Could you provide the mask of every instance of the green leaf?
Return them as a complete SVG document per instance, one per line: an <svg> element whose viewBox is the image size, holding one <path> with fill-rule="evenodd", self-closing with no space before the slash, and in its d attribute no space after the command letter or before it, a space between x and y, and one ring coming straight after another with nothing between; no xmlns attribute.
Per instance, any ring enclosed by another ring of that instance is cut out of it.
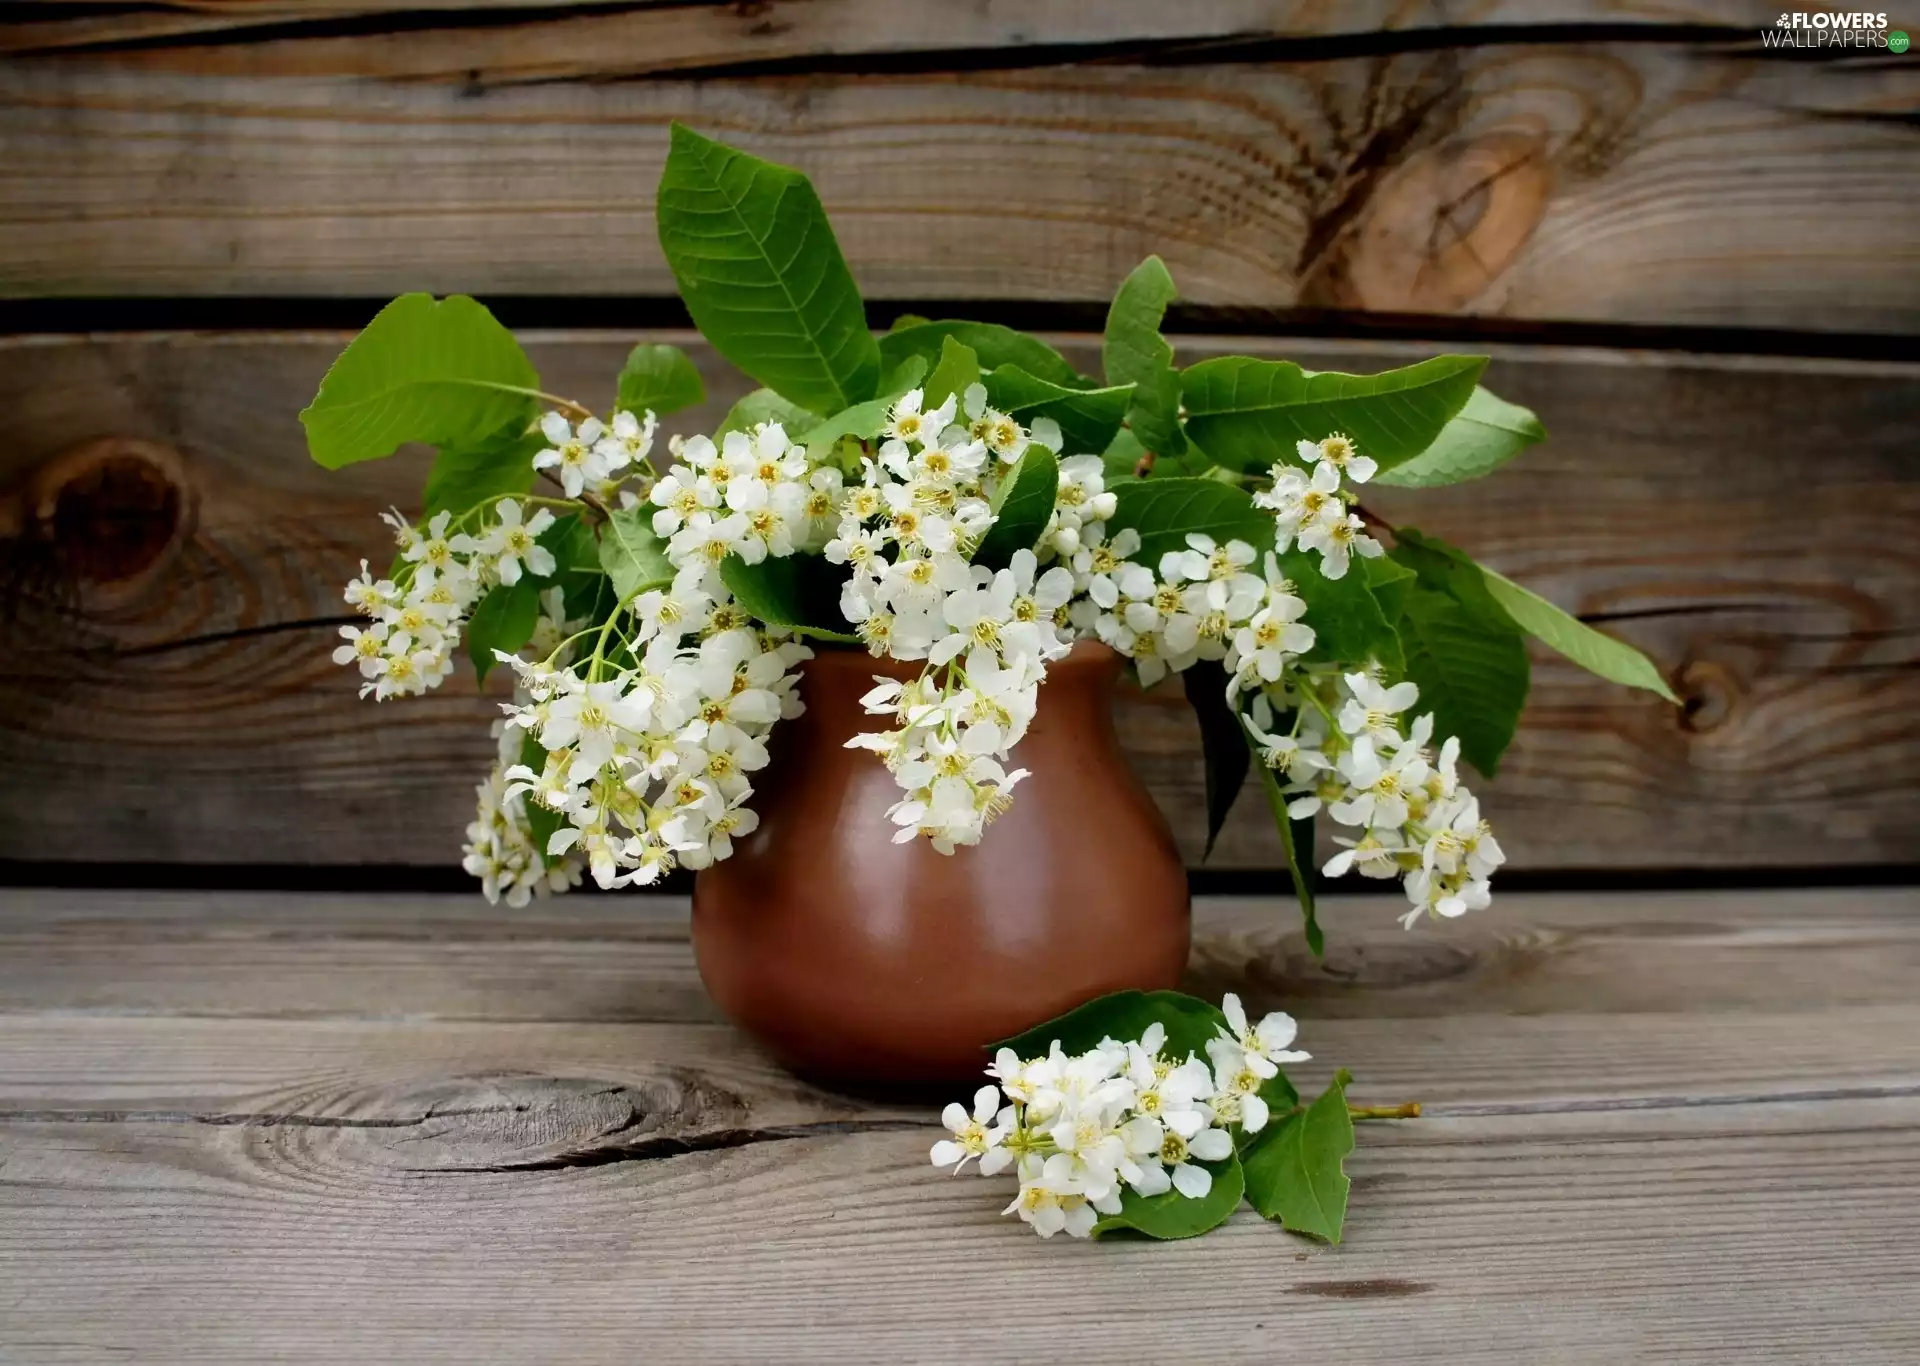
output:
<svg viewBox="0 0 1920 1366"><path fill-rule="evenodd" d="M940 406L950 396L963 396L968 387L980 380L980 368L977 355L971 348L950 335L943 338L938 362L928 375L925 383L923 410L930 411Z"/></svg>
<svg viewBox="0 0 1920 1366"><path fill-rule="evenodd" d="M1158 256L1150 256L1124 280L1115 295L1106 322L1103 346L1103 364L1108 383L1135 385L1126 420L1144 447L1161 455L1176 457L1184 452L1186 441L1178 419L1182 382L1173 365L1174 351L1159 332L1166 308L1178 294L1171 276Z"/></svg>
<svg viewBox="0 0 1920 1366"><path fill-rule="evenodd" d="M830 414L875 396L881 368L878 348L866 325L863 304L814 188L802 173L754 158L674 123L655 213L662 247L695 325L720 353L760 383L810 411Z"/></svg>
<svg viewBox="0 0 1920 1366"><path fill-rule="evenodd" d="M823 451L844 436L852 436L864 441L873 440L886 426L893 400L882 398L855 405L805 431L803 435L793 438L794 443Z"/></svg>
<svg viewBox="0 0 1920 1366"><path fill-rule="evenodd" d="M674 569L668 558L666 540L653 533L651 522L653 508L643 507L614 510L605 523L599 545L600 562L610 579L617 603L625 605L644 592L670 584L674 577Z"/></svg>
<svg viewBox="0 0 1920 1366"><path fill-rule="evenodd" d="M1001 365L983 379L991 404L1029 426L1039 417L1050 417L1062 428L1062 455L1095 454L1105 451L1124 421L1132 392L1132 385L1093 389L1075 389L1052 383L1011 365Z"/></svg>
<svg viewBox="0 0 1920 1366"><path fill-rule="evenodd" d="M1509 622L1492 623L1484 613L1422 583L1409 587L1400 627L1407 676L1420 688L1415 713L1433 712L1436 738L1458 735L1463 756L1480 772L1491 777L1512 738L1529 689L1531 671L1521 635Z"/></svg>
<svg viewBox="0 0 1920 1366"><path fill-rule="evenodd" d="M1173 1189L1148 1198L1123 1185L1121 1193L1122 1212L1101 1218L1093 1227L1094 1238L1119 1230L1132 1230L1160 1240L1183 1239L1205 1233L1225 1222L1238 1209L1245 1192L1245 1180L1238 1155L1232 1154L1218 1162L1194 1162L1212 1175L1212 1184L1206 1195L1191 1200Z"/></svg>
<svg viewBox="0 0 1920 1366"><path fill-rule="evenodd" d="M772 390L763 388L749 392L732 406L713 436L716 445L725 434L734 431L750 431L763 423L778 422L790 435L821 425L818 415L787 401Z"/></svg>
<svg viewBox="0 0 1920 1366"><path fill-rule="evenodd" d="M1297 463L1296 442L1317 441L1338 430L1352 438L1361 452L1388 469L1424 452L1468 400L1486 363L1485 357L1441 356L1404 368L1364 377L1331 372L1310 375L1295 364L1231 356L1203 361L1184 372L1183 388L1188 414L1187 434L1222 465L1238 471L1259 470L1281 460Z"/></svg>
<svg viewBox="0 0 1920 1366"><path fill-rule="evenodd" d="M1348 573L1339 579L1327 579L1320 569L1320 556L1294 547L1279 556L1283 573L1293 583L1296 594L1308 605L1303 621L1315 630L1315 643L1305 658L1312 663L1336 663L1356 668L1375 660L1397 673L1403 663L1400 639L1369 586L1367 575L1350 567Z"/></svg>
<svg viewBox="0 0 1920 1366"><path fill-rule="evenodd" d="M1449 421L1426 450L1402 464L1377 473L1373 482L1404 487L1434 487L1468 481L1488 475L1530 445L1545 439L1545 429L1531 410L1505 401L1477 386L1459 413Z"/></svg>
<svg viewBox="0 0 1920 1366"><path fill-rule="evenodd" d="M961 320L911 321L904 318L896 322L894 329L877 339L883 365L894 366L913 355L922 356L930 367L936 364L948 336L972 350L984 371L1011 364L1031 375L1065 387L1076 387L1081 381L1077 371L1059 352L1033 336L999 325Z"/></svg>
<svg viewBox="0 0 1920 1366"><path fill-rule="evenodd" d="M1354 1147L1354 1131L1344 1092L1351 1076L1342 1069L1327 1090L1305 1110L1268 1126L1247 1149L1243 1161L1247 1196L1257 1211L1292 1231L1339 1243L1351 1184L1342 1164Z"/></svg>
<svg viewBox="0 0 1920 1366"><path fill-rule="evenodd" d="M1277 774L1255 755L1253 766L1259 774L1263 790L1279 834L1296 896L1303 915L1305 938L1316 959L1324 955L1324 937L1317 920L1313 883L1312 860L1314 856L1311 820L1295 823L1287 813L1287 798L1282 791ZM1243 732L1245 747L1250 753L1256 744L1250 732ZM1296 823L1307 827L1304 842L1297 838Z"/></svg>
<svg viewBox="0 0 1920 1366"><path fill-rule="evenodd" d="M729 555L721 564L721 577L741 607L755 618L770 625L786 627L819 639L856 644L860 638L851 632L839 605L841 588L850 571L813 554L796 554L783 557L769 557L751 566L736 555Z"/></svg>
<svg viewBox="0 0 1920 1366"><path fill-rule="evenodd" d="M300 414L313 460L329 469L386 456L408 441L446 447L477 447L503 431L522 432L534 416L538 374L511 334L474 300L459 294L438 302L425 292L400 296L384 307L331 365L313 402Z"/></svg>
<svg viewBox="0 0 1920 1366"><path fill-rule="evenodd" d="M990 503L996 519L982 538L971 560L994 571L1009 565L1016 551L1033 548L1051 517L1058 491L1059 465L1052 451L1037 443L1030 443L1012 469L1003 474Z"/></svg>
<svg viewBox="0 0 1920 1366"><path fill-rule="evenodd" d="M909 355L887 371L881 385L880 395L890 403L921 383L928 371L929 365L927 358L919 355Z"/></svg>
<svg viewBox="0 0 1920 1366"><path fill-rule="evenodd" d="M1124 990L1096 998L1055 1019L991 1046L1010 1048L1024 1060L1046 1056L1053 1041L1058 1040L1067 1054L1083 1053L1096 1047L1103 1039L1136 1040L1156 1021L1166 1029L1165 1054L1180 1062L1192 1055L1205 1058L1205 1044L1227 1027L1225 1016L1212 1004L1180 992Z"/></svg>
<svg viewBox="0 0 1920 1366"><path fill-rule="evenodd" d="M1540 596L1487 568L1479 566L1490 594L1516 625L1577 665L1609 681L1649 691L1677 705L1679 700L1651 660L1632 646L1597 631Z"/></svg>
<svg viewBox="0 0 1920 1366"><path fill-rule="evenodd" d="M1187 534L1206 534L1218 542L1236 539L1250 543L1258 550L1272 546L1273 519L1252 504L1251 496L1241 489L1207 478L1185 477L1136 481L1116 487L1117 512L1108 524L1108 541L1129 527L1140 534L1141 546L1132 558L1157 571L1162 556L1169 551L1185 549Z"/></svg>
<svg viewBox="0 0 1920 1366"><path fill-rule="evenodd" d="M473 446L445 446L438 452L428 475L423 496L422 521L429 520L441 510L451 511L456 517L507 496L520 497L528 493L536 477L531 459L550 444L537 429L529 433L516 433L509 429Z"/></svg>
<svg viewBox="0 0 1920 1366"><path fill-rule="evenodd" d="M670 345L641 343L633 348L618 379L617 408L639 415L649 410L660 416L700 404L705 398L704 384L698 371L684 351Z"/></svg>
<svg viewBox="0 0 1920 1366"><path fill-rule="evenodd" d="M478 679L482 682L497 661L493 653L496 649L512 654L531 640L538 623L540 582L527 575L511 586L497 585L478 603L465 626L466 645Z"/></svg>
<svg viewBox="0 0 1920 1366"><path fill-rule="evenodd" d="M540 583L543 588L557 583L563 591L563 610L568 620L601 619L614 607L611 581L601 561L600 544L591 527L579 514L568 514L557 519L538 539L555 557L555 573Z"/></svg>
<svg viewBox="0 0 1920 1366"><path fill-rule="evenodd" d="M1390 623L1396 623L1402 614L1407 588L1418 576L1389 555L1371 558L1358 558L1357 562L1363 567L1369 587L1382 615Z"/></svg>
<svg viewBox="0 0 1920 1366"><path fill-rule="evenodd" d="M1248 739L1236 710L1226 700L1227 673L1220 660L1196 660L1182 675L1183 684L1198 721L1204 761L1207 817L1207 837L1203 858L1210 856L1219 832L1245 780L1249 765Z"/></svg>
<svg viewBox="0 0 1920 1366"><path fill-rule="evenodd" d="M548 866L547 846L552 836L566 818L535 800L530 794L522 794L520 798L542 867ZM523 741L518 761L538 775L543 772L548 753L535 734L528 732Z"/></svg>

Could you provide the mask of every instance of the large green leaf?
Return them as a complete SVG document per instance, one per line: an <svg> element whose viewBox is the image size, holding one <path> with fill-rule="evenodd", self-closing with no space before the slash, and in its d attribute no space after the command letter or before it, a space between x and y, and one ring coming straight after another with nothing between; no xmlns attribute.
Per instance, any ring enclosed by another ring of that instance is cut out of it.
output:
<svg viewBox="0 0 1920 1366"><path fill-rule="evenodd" d="M1292 1231L1339 1243L1351 1184L1342 1164L1354 1147L1354 1131L1344 1092L1351 1077L1342 1069L1327 1090L1305 1110L1269 1125L1246 1150L1243 1160L1247 1197L1259 1213Z"/></svg>
<svg viewBox="0 0 1920 1366"><path fill-rule="evenodd" d="M497 649L511 654L517 651L531 639L538 624L541 583L530 576L524 576L512 586L497 585L478 603L465 626L466 644L478 679L482 681L497 662L493 652Z"/></svg>
<svg viewBox="0 0 1920 1366"><path fill-rule="evenodd" d="M1407 675L1421 691L1415 712L1433 712L1436 738L1458 735L1463 756L1481 772L1491 778L1514 733L1529 690L1530 667L1521 635L1509 622L1491 622L1483 611L1421 583L1409 587L1400 626Z"/></svg>
<svg viewBox="0 0 1920 1366"><path fill-rule="evenodd" d="M1048 1022L993 1045L1010 1048L1024 1060L1045 1056L1056 1039L1068 1054L1080 1054L1095 1048L1103 1039L1138 1040L1151 1024L1158 1022L1166 1029L1165 1054L1181 1062L1191 1055L1205 1058L1205 1044L1227 1026L1225 1016L1212 1004L1180 992L1125 990L1098 997Z"/></svg>
<svg viewBox="0 0 1920 1366"><path fill-rule="evenodd" d="M1328 579L1320 570L1320 555L1294 547L1280 556L1283 574L1293 583L1295 592L1308 606L1303 620L1315 631L1315 643L1305 658L1314 663L1336 663L1357 669L1374 660L1396 672L1403 664L1400 640L1371 589L1367 574L1350 572L1339 579Z"/></svg>
<svg viewBox="0 0 1920 1366"><path fill-rule="evenodd" d="M438 452L428 475L423 496L422 521L429 520L441 510L451 511L457 517L507 496L521 497L529 491L537 475L531 463L534 456L549 444L537 428L530 433L506 430L473 446L445 446Z"/></svg>
<svg viewBox="0 0 1920 1366"><path fill-rule="evenodd" d="M1545 439L1545 428L1529 409L1504 401L1482 387L1476 387L1461 410L1445 426L1426 450L1397 466L1378 472L1374 482L1405 487L1434 487L1468 481L1488 475L1530 445Z"/></svg>
<svg viewBox="0 0 1920 1366"><path fill-rule="evenodd" d="M721 564L721 577L741 607L761 622L784 627L821 639L847 643L858 643L839 607L841 588L850 571L847 566L832 564L817 554L797 554L781 557L769 557L753 565L731 554Z"/></svg>
<svg viewBox="0 0 1920 1366"><path fill-rule="evenodd" d="M938 363L945 339L950 337L974 351L979 365L986 371L1010 364L1036 377L1067 387L1078 387L1082 382L1080 376L1058 351L1030 335L1000 325L959 320L903 320L877 340L883 364L890 368L917 354L931 367Z"/></svg>
<svg viewBox="0 0 1920 1366"><path fill-rule="evenodd" d="M1595 630L1537 594L1480 565L1489 592L1519 627L1582 668L1610 681L1650 691L1670 702L1679 701L1653 662L1634 647Z"/></svg>
<svg viewBox="0 0 1920 1366"><path fill-rule="evenodd" d="M609 577L618 603L627 604L641 593L672 583L675 571L667 556L666 541L654 533L651 524L653 509L642 506L612 511L604 526L599 544L600 561Z"/></svg>
<svg viewBox="0 0 1920 1366"><path fill-rule="evenodd" d="M1287 811L1288 800L1281 788L1278 775L1256 756L1254 764L1279 835L1298 903L1302 912L1305 938L1312 953L1318 958L1324 954L1324 936L1318 923L1313 885L1313 863L1314 854L1311 819L1294 823ZM1256 744L1250 732L1242 732L1245 746L1250 752ZM1300 825L1306 826L1306 837L1302 842L1296 827Z"/></svg>
<svg viewBox="0 0 1920 1366"><path fill-rule="evenodd" d="M650 410L657 415L665 415L702 403L705 397L704 382L689 357L677 347L658 343L634 346L618 379L617 407L638 415Z"/></svg>
<svg viewBox="0 0 1920 1366"><path fill-rule="evenodd" d="M1185 691L1198 721L1203 753L1207 819L1207 838L1202 859L1210 855L1219 833L1245 780L1249 765L1247 738L1237 711L1226 699L1227 672L1220 660L1197 660L1181 675Z"/></svg>
<svg viewBox="0 0 1920 1366"><path fill-rule="evenodd" d="M976 352L950 334L942 340L941 351L937 362L927 376L924 388L924 409L929 412L940 406L950 396L964 396L966 389L980 379L980 366Z"/></svg>
<svg viewBox="0 0 1920 1366"><path fill-rule="evenodd" d="M1487 358L1443 355L1402 369L1364 376L1327 372L1310 375L1295 364L1231 356L1204 361L1183 372L1184 397L1188 413L1188 434L1219 464L1238 471L1259 470L1281 460L1296 462L1297 441L1317 441L1338 430L1353 438L1361 452L1389 469L1426 451L1468 400Z"/></svg>
<svg viewBox="0 0 1920 1366"><path fill-rule="evenodd" d="M1129 527L1140 533L1141 546L1132 558L1157 572L1161 557L1168 551L1185 549L1188 534L1205 534L1222 543L1236 538L1262 550L1272 544L1273 518L1254 506L1247 492L1212 479L1185 477L1125 482L1115 488L1117 508L1108 525L1108 540Z"/></svg>
<svg viewBox="0 0 1920 1366"><path fill-rule="evenodd" d="M822 425L819 416L786 400L770 389L763 388L748 392L733 405L714 434L716 445L725 434L734 431L747 431L766 422L779 422L791 437L796 433Z"/></svg>
<svg viewBox="0 0 1920 1366"><path fill-rule="evenodd" d="M880 375L880 354L866 325L862 301L814 188L802 173L754 158L675 123L659 188L656 214L661 245L694 322L721 354L762 384L811 411L826 415L875 396Z"/></svg>
<svg viewBox="0 0 1920 1366"><path fill-rule="evenodd" d="M1369 588L1382 614L1389 623L1397 623L1402 613L1407 589L1417 577L1413 571L1388 555L1371 558L1361 558L1360 562Z"/></svg>
<svg viewBox="0 0 1920 1366"><path fill-rule="evenodd" d="M539 376L513 337L482 305L461 294L437 302L427 293L403 294L385 306L331 365L313 402L300 414L313 460L329 469L386 456L408 441L445 447L477 447L502 432L523 432L534 414Z"/></svg>
<svg viewBox="0 0 1920 1366"><path fill-rule="evenodd" d="M1105 451L1123 423L1132 394L1132 385L1093 389L1074 389L1051 383L1012 365L1002 365L986 375L983 381L991 403L1030 427L1037 418L1049 417L1059 425L1063 438L1062 455L1095 454Z"/></svg>
<svg viewBox="0 0 1920 1366"><path fill-rule="evenodd" d="M1145 447L1163 456L1179 457L1187 444L1179 420L1182 379L1173 367L1174 352L1159 331L1167 307L1178 294L1171 276L1159 256L1150 256L1124 280L1115 295L1106 322L1103 344L1103 363L1108 383L1135 385L1126 422Z"/></svg>
<svg viewBox="0 0 1920 1366"><path fill-rule="evenodd" d="M1225 1222L1239 1206L1245 1193L1245 1180L1237 1154L1216 1162L1194 1162L1212 1175L1212 1185L1204 1196L1192 1200L1173 1189L1147 1198L1124 1186L1121 1193L1122 1212L1099 1219L1092 1230L1095 1238L1119 1230L1131 1230L1159 1240L1183 1239L1205 1233Z"/></svg>
<svg viewBox="0 0 1920 1366"><path fill-rule="evenodd" d="M996 519L982 538L972 558L973 562L995 570L1010 565L1013 555L1021 549L1032 549L1045 529L1053 511L1058 492L1059 468L1057 459L1048 448L1032 442L1011 470L1004 473L991 501Z"/></svg>

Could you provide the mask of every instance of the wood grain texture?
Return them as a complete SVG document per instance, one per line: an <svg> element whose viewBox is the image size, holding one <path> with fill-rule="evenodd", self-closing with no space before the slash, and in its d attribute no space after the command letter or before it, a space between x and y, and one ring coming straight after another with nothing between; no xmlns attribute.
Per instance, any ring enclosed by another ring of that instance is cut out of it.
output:
<svg viewBox="0 0 1920 1366"><path fill-rule="evenodd" d="M577 1023L714 1023L720 1018L698 982L683 899L632 894L555 898L518 911L487 906L476 894L294 894L0 890L0 1012L300 1019L353 1017ZM1459 1013L1550 1014L1574 999L1587 1015L1754 1011L1783 1015L1908 1002L1920 970L1920 891L1893 889L1759 893L1500 894L1491 909L1455 923L1400 930L1395 896L1324 898L1327 956L1316 962L1304 947L1297 910L1286 900L1201 898L1187 989L1211 999L1234 989L1255 1009L1289 1008L1309 1017L1419 1020Z"/></svg>
<svg viewBox="0 0 1920 1366"><path fill-rule="evenodd" d="M669 0L480 0L214 0L103 6L92 0L58 0L38 6L36 18L0 24L0 53L41 53L213 35L275 42L282 53L340 50L328 37L344 23L356 26L346 43L371 33L391 40L380 25L406 26L446 48L452 20L494 28L493 51L517 43L522 64L539 52L550 68L558 53L571 57L570 73L604 71L614 45L628 74L810 58L961 51L983 53L1045 45L1096 46L1148 43L1223 43L1505 25L1647 24L1725 26L1725 8L1679 0L1478 0L1444 5L1405 0L1209 0L1173 8L1150 0L988 0L958 7L933 0L783 0L749 5ZM1750 36L1746 24L1728 35ZM484 12L513 9L498 19Z"/></svg>
<svg viewBox="0 0 1920 1366"><path fill-rule="evenodd" d="M1876 935L1894 960L1920 951L1911 893L1834 893L1822 908L1800 894L1534 900L1518 920L1598 942L1609 959L1524 999L1489 978L1479 1001L1427 1019L1396 1015L1382 982L1328 983L1295 1006L1316 1059L1298 1072L1316 1087L1336 1062L1355 1069L1359 1103L1423 1099L1422 1120L1361 1126L1346 1242L1333 1248L1290 1237L1246 1212L1197 1243L1043 1244L998 1215L1002 1184L944 1177L926 1165L933 1108L857 1101L792 1082L722 1024L433 1020L448 997L423 971L435 954L452 983L520 939L536 962L562 915L614 943L617 905L657 932L676 911L622 898L464 920L453 901L203 898L191 926L185 900L13 893L0 903L0 937L34 956L36 934L107 963L118 939L173 944L210 986L186 992L163 954L119 958L127 990L167 1013L120 1019L0 977L0 1356L10 1362L498 1361L632 1361L639 1342L654 1360L892 1363L936 1359L1024 1362L1070 1304L1075 1362L1342 1362L1773 1363L1905 1363L1920 1346L1906 1294L1920 1266L1909 1223L1920 1198L1920 1009L1882 983L1859 996L1858 961L1820 946L1823 929ZM196 1018L223 982L248 1001L230 958L271 941L253 971L302 999L344 967L339 938L376 929L424 945L420 965L326 1019ZM1272 978L1203 947L1195 963L1214 986L1271 991ZM1203 907L1203 937L1280 909L1249 902ZM1622 1009L1636 979L1698 984L1682 1010L1658 992ZM641 996L672 975L662 959L624 962Z"/></svg>
<svg viewBox="0 0 1920 1366"><path fill-rule="evenodd" d="M1313 61L1150 66L1101 63L982 71L832 72L684 80L646 74L656 46L597 26L759 22L728 8L699 6L553 19L551 23L25 56L0 64L0 151L11 171L0 226L0 295L386 294L415 289L595 295L671 293L651 206L670 119L681 118L814 176L862 286L871 297L1102 300L1142 256L1158 251L1198 304L1904 332L1920 317L1920 274L1909 177L1920 69L1897 60L1819 63L1687 43L1454 46ZM724 42L687 39L687 61Z"/></svg>
<svg viewBox="0 0 1920 1366"><path fill-rule="evenodd" d="M1379 490L1382 511L1453 541L1649 651L1688 701L1683 710L1599 682L1543 651L1522 733L1487 798L1516 867L1709 867L1920 862L1920 833L1911 817L1920 742L1920 567L1910 533L1920 502L1907 425L1920 387L1914 367L1528 348L1498 352L1490 382L1540 412L1555 438L1488 481L1432 492ZM0 398L13 416L13 442L0 457L0 516L12 604L0 621L0 857L129 861L451 864L489 748L493 703L458 680L428 698L373 707L328 659L342 583L362 557L388 557L376 509L416 499L425 457L405 456L332 475L310 464L293 418L343 339L335 335L175 334L91 339L19 338L0 346ZM1203 785L1192 715L1176 688L1120 703L1127 749L1195 860L1203 842ZM551 389L603 405L630 338L538 333L529 348ZM1233 349L1296 357L1315 368L1382 369L1429 350L1415 345L1182 340L1183 359ZM112 436L135 438L178 452L157 461L130 447L128 480L50 498L68 444ZM1239 804L1214 854L1215 867L1272 867L1281 855L1257 795ZM712 401L669 427L709 428L745 381L696 345ZM1084 366L1094 364L1084 340L1061 339ZM1807 451L1821 451L1818 480L1807 478Z"/></svg>

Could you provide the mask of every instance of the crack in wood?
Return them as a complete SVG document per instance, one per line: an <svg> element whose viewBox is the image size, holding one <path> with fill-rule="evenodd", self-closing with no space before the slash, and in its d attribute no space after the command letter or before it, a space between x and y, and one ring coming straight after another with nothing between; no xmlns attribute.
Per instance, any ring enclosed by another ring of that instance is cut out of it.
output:
<svg viewBox="0 0 1920 1366"><path fill-rule="evenodd" d="M628 1142L594 1146L540 1158L496 1163L400 1169L419 1174L494 1174L544 1171L661 1160L696 1153L817 1137L874 1133L922 1131L939 1126L930 1118L926 1120L894 1119L821 1121L779 1126L723 1129L683 1135L655 1135Z"/></svg>

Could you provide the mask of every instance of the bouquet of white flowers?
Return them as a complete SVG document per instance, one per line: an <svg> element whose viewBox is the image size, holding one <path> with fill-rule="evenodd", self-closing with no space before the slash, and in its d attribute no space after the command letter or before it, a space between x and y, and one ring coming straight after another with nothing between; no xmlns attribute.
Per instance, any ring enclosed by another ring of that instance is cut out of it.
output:
<svg viewBox="0 0 1920 1366"><path fill-rule="evenodd" d="M657 201L660 239L693 320L719 353L759 382L714 432L659 437L659 419L704 400L700 374L673 346L637 346L605 411L547 393L515 339L472 299L405 295L384 308L335 362L303 417L313 458L331 468L386 456L409 441L438 447L418 521L390 513L399 555L348 584L346 600L368 616L335 652L377 700L418 694L446 680L461 642L480 676L502 662L516 677L464 860L490 898L639 883L729 857L734 838L754 829L753 783L774 724L800 710L796 668L820 645L921 663L917 678L879 682L863 701L875 728L852 739L898 779L893 840L973 846L1017 799L1019 748L1050 666L1078 639L1097 639L1129 658L1142 686L1181 673L1202 726L1211 838L1251 770L1269 799L1316 953L1309 860L1319 815L1343 830L1325 873L1400 879L1414 920L1484 907L1502 853L1458 764L1491 773L1511 737L1529 686L1527 633L1602 676L1672 697L1648 660L1440 541L1385 524L1359 502L1368 483L1427 487L1483 476L1544 435L1534 416L1477 386L1485 358L1447 355L1377 375L1310 373L1291 363L1227 355L1180 369L1159 329L1176 287L1157 257L1126 277L1108 313L1101 379L1085 376L1042 339L993 324L905 317L877 335L807 179L676 126ZM1053 1153L1075 1155L1052 1080L1025 1101L1015 1089L1043 1074L1097 1096L1123 1147L1147 1133L1138 1108L1150 1095L1221 1122L1233 1090L1202 1038L1184 1056L1162 1055L1142 1024L1132 1035L1096 1034L1069 1056L1001 1063L1011 1115L962 1117L958 1144L985 1159L1043 1128ZM1077 1168L1056 1190L1100 1210L1108 1194ZM1205 1158L1218 1127L1183 1133L1164 1116L1152 1122ZM1193 1194L1173 1163L1170 1193L1136 1163L1154 1199ZM1237 1132L1258 1129L1243 1102Z"/></svg>

